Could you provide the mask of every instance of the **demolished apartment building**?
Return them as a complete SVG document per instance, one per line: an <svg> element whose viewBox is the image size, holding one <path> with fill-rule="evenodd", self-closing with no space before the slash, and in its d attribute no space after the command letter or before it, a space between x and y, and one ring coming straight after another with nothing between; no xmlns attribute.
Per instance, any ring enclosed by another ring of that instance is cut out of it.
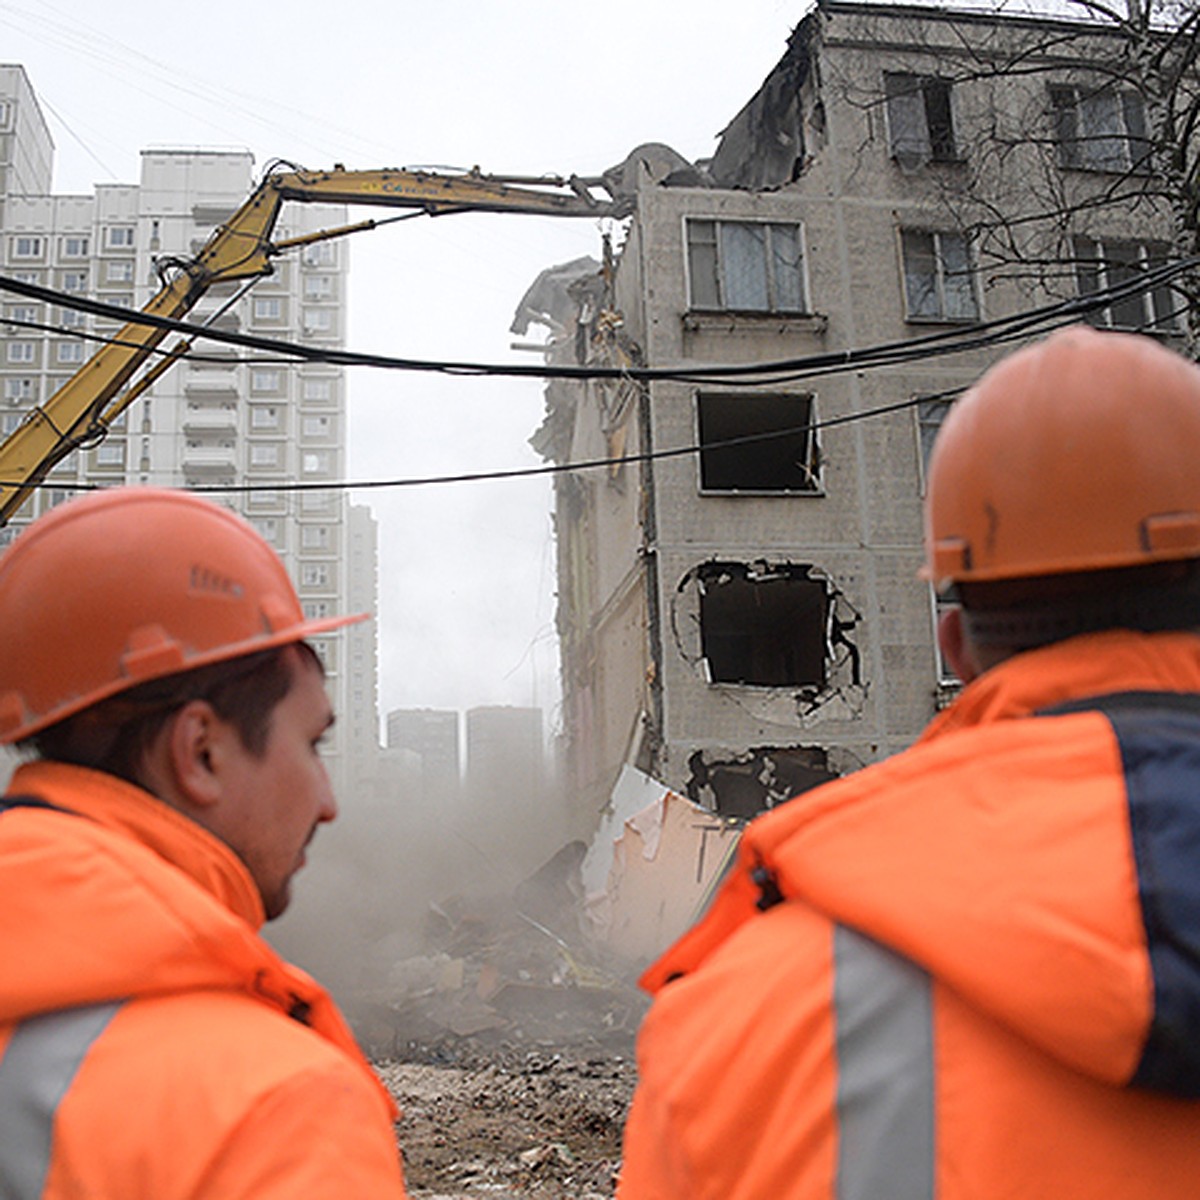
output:
<svg viewBox="0 0 1200 1200"><path fill-rule="evenodd" d="M555 463L630 458L626 463L556 476L555 512L567 778L580 835L589 835L624 765L631 764L719 814L741 819L907 746L956 687L935 650L935 598L919 584L923 460L951 397L1006 347L983 348L878 368L803 375L773 383L558 379L546 388L546 419L532 444ZM1006 170L980 170L983 139L1033 113L1051 155L1038 168L1081 190L1108 185L1101 164L1065 156L1063 97L1072 85L1086 119L1088 98L1061 23L875 4L826 2L800 21L779 64L725 131L713 159L693 165L665 146L643 145L614 175L637 200L623 243L604 265L578 261L544 273L519 309L515 332L535 319L551 327L551 361L625 367L763 363L908 340L1023 311L1097 285L1079 269L1035 281L989 263L972 236L971 213L993 201L1023 215L1035 210L1033 170L1013 157ZM1164 235L1164 206L1148 203L1088 219L1110 224L1094 234L1132 246ZM1126 97L1124 123L1106 135L1117 148L1135 133ZM700 451L639 462L636 455L695 446ZM1019 55L1026 61L1021 74L1001 69Z"/></svg>

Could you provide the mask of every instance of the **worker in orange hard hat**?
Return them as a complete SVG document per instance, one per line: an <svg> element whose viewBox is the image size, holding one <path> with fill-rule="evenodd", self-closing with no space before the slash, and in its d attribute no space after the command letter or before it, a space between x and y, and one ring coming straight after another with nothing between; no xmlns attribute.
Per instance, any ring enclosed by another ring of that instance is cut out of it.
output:
<svg viewBox="0 0 1200 1200"><path fill-rule="evenodd" d="M282 960L258 934L262 923L282 912L314 831L338 812L318 747L333 719L319 659L303 639L363 617L306 620L283 564L250 526L225 509L181 492L122 487L66 503L32 524L0 559L0 742L17 744L33 758L17 769L0 813L0 1195L48 1199L209 1200L405 1196L390 1099L369 1068L329 995L307 975Z"/></svg>
<svg viewBox="0 0 1200 1200"><path fill-rule="evenodd" d="M800 796L748 826L736 868L706 916L642 980L656 995L639 1040L640 1081L627 1126L619 1200L1070 1200L1181 1200L1195 1196L1200 1175L1200 368L1147 338L1072 327L1000 361L953 407L934 447L927 488L925 576L960 602L942 620L939 640L966 687L908 752Z"/></svg>

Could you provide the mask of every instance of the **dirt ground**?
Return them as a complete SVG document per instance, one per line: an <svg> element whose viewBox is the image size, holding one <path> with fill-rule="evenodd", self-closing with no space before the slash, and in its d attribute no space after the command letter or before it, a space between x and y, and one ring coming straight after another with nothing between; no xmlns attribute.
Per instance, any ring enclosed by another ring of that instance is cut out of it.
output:
<svg viewBox="0 0 1200 1200"><path fill-rule="evenodd" d="M531 1050L517 1045L480 1045L474 1042L410 1048L406 1061L376 1061L375 1067L404 1113L398 1127L410 1194L417 1200L610 1200L620 1159L621 1132L635 1082L632 1036L596 1044Z"/></svg>

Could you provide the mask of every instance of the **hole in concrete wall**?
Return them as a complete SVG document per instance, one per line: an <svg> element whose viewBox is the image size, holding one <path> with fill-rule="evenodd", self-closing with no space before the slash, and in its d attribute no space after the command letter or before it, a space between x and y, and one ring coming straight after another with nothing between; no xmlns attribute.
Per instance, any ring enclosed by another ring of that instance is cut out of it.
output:
<svg viewBox="0 0 1200 1200"><path fill-rule="evenodd" d="M701 645L711 682L773 687L825 687L827 680L827 665L830 594L826 580L813 576L808 566L725 563L711 563L699 568Z"/></svg>
<svg viewBox="0 0 1200 1200"><path fill-rule="evenodd" d="M749 819L810 789L838 777L838 772L830 766L828 752L822 747L797 746L754 748L743 753L724 757L698 750L688 758L690 774L685 786L689 798L727 817Z"/></svg>
<svg viewBox="0 0 1200 1200"><path fill-rule="evenodd" d="M813 421L813 396L806 394L778 394L774 395L702 393L697 395L701 488L705 492L792 492L813 493L820 490L819 451ZM749 437L756 440L741 442L735 440Z"/></svg>

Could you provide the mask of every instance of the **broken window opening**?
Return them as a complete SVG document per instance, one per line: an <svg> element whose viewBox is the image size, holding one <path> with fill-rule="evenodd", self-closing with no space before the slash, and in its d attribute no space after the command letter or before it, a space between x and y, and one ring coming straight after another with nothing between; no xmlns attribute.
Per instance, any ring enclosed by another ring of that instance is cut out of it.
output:
<svg viewBox="0 0 1200 1200"><path fill-rule="evenodd" d="M701 393L696 396L699 443L700 488L705 492L795 493L815 494L821 491L819 447L814 419L814 397L810 394L723 394Z"/></svg>
<svg viewBox="0 0 1200 1200"><path fill-rule="evenodd" d="M809 790L839 777L839 773L830 765L828 752L822 747L796 746L792 747L759 747L722 759L699 749L688 758L690 776L684 785L689 798L727 818L750 820L761 813L784 803Z"/></svg>
<svg viewBox="0 0 1200 1200"><path fill-rule="evenodd" d="M789 564L774 566L713 562L699 569L701 644L710 682L779 688L825 688L827 681L829 641L830 590L825 580L813 576L811 567Z"/></svg>
<svg viewBox="0 0 1200 1200"><path fill-rule="evenodd" d="M892 156L903 166L929 162L953 162L958 160L953 123L950 82L933 77L904 73L886 73L884 78L890 149Z"/></svg>

